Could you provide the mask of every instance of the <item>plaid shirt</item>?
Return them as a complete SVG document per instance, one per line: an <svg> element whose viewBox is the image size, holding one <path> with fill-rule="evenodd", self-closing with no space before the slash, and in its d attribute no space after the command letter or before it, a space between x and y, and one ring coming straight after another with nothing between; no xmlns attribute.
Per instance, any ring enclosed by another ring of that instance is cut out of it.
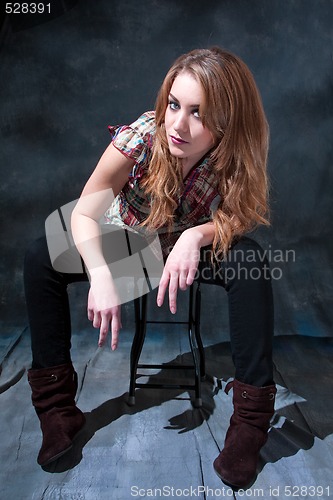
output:
<svg viewBox="0 0 333 500"><path fill-rule="evenodd" d="M153 141L156 128L154 111L148 111L139 117L135 122L128 126L109 126L113 145L127 157L135 160L135 164L129 176L129 180L115 200L105 215L105 222L129 227L141 232L139 225L147 216L150 210L150 202L141 185L141 179L146 175L148 166L151 159ZM176 210L173 229L171 234L166 227L158 230L163 254L167 255L182 232L188 228L202 224L212 220L212 215L220 200L215 177L210 164L209 158L205 158L199 165L192 169L184 181L183 191Z"/></svg>

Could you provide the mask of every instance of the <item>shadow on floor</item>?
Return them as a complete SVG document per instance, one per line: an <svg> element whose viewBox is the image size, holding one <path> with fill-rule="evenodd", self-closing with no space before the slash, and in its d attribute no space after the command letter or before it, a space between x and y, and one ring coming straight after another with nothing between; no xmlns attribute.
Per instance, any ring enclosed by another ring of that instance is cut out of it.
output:
<svg viewBox="0 0 333 500"><path fill-rule="evenodd" d="M86 424L74 441L72 449L56 461L42 468L47 472L54 473L60 473L72 469L80 463L83 455L83 449L98 431L125 415L133 415L164 403L173 399L191 399L184 397L184 390L179 389L157 390L151 390L138 388L136 392L136 406L129 406L127 402L128 396L127 392L115 398L108 400L90 412L85 413ZM181 433L191 431L201 426L204 422L208 422L216 407L215 397L223 390L221 382L222 377L226 381L232 374L233 369L230 359L230 348L227 342L205 348L205 353L208 373L202 384L202 392L203 406L199 408L190 408L181 414L171 418L166 429L175 430ZM274 463L284 457L295 455L300 449L307 450L313 446L314 440L314 435L302 429L277 413L272 422L273 427L270 432L268 440L261 453L258 472L262 470L267 463ZM163 369L156 374L147 377L147 383L160 383L170 379L170 370ZM187 353L173 359L170 363L183 362L187 363L190 359L191 354ZM177 380L185 374L180 370L178 375ZM220 361L217 367L216 358ZM223 374L220 372L223 365Z"/></svg>

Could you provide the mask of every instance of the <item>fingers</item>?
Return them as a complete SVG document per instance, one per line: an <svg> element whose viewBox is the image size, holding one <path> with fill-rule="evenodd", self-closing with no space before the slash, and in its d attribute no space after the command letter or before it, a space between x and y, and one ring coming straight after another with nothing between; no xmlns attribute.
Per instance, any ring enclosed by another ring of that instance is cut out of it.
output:
<svg viewBox="0 0 333 500"><path fill-rule="evenodd" d="M164 270L159 286L157 297L157 305L160 306L162 305L164 300L167 288L169 287L169 307L171 312L175 314L177 310L177 298L178 288L182 290L186 290L188 286L192 284L195 278L196 268L192 271L183 270L179 272L175 271L171 272Z"/></svg>
<svg viewBox="0 0 333 500"><path fill-rule="evenodd" d="M121 322L121 309L118 296L112 281L111 282L102 280L101 283L92 283L88 294L87 313L88 318L92 323L93 327L99 329L99 333L98 346L100 347L104 345L110 330L111 330L111 349L114 350L117 348L119 335L119 331L122 327Z"/></svg>
<svg viewBox="0 0 333 500"><path fill-rule="evenodd" d="M109 325L110 319L109 315L101 314L100 313L101 319L100 324L96 324L98 325L96 327L94 322L93 325L96 328L100 328L100 332L99 337L98 346L101 347L103 346L106 340L108 333L109 329Z"/></svg>
<svg viewBox="0 0 333 500"><path fill-rule="evenodd" d="M100 327L98 326L100 329L98 345L101 347L104 345L108 335L109 330L111 330L111 349L113 350L117 349L119 337L119 332L122 327L120 316L120 313L117 312L113 314L108 313L106 314L101 313L101 320Z"/></svg>
<svg viewBox="0 0 333 500"><path fill-rule="evenodd" d="M192 284L195 278L196 273L196 269L182 270L179 273L175 272L171 273L170 277L169 286L169 302L170 310L174 315L177 309L177 296L178 288L184 291Z"/></svg>
<svg viewBox="0 0 333 500"><path fill-rule="evenodd" d="M93 326L94 328L98 328L100 327L102 322L102 318L100 313L96 311L93 311L92 320Z"/></svg>
<svg viewBox="0 0 333 500"><path fill-rule="evenodd" d="M166 291L169 285L169 304L170 310L174 315L176 312L176 308L178 285L179 285L178 280L179 282L178 273L176 272L170 273L165 268L160 281L157 297L157 304L159 307L163 304L165 296Z"/></svg>
<svg viewBox="0 0 333 500"><path fill-rule="evenodd" d="M119 336L119 332L122 327L121 323L120 316L114 316L112 320L111 327L111 348L113 351L117 348L118 344Z"/></svg>
<svg viewBox="0 0 333 500"><path fill-rule="evenodd" d="M181 270L179 274L179 288L184 291L185 290L187 289L187 272L185 270Z"/></svg>
<svg viewBox="0 0 333 500"><path fill-rule="evenodd" d="M172 273L170 278L169 287L169 307L172 314L175 314L177 309L177 295L179 283L179 277L178 273Z"/></svg>
<svg viewBox="0 0 333 500"><path fill-rule="evenodd" d="M121 313L120 307L116 307L114 311L111 310L107 311L101 311L101 312L88 308L88 319L91 321L94 328L99 328L99 335L98 346L101 347L105 344L109 331L111 330L111 349L114 350L118 347L119 333L120 329L122 328L120 311Z"/></svg>
<svg viewBox="0 0 333 500"><path fill-rule="evenodd" d="M157 299L157 304L159 307L163 304L166 291L169 282L169 278L165 272L163 272L162 277L160 281L158 290Z"/></svg>
<svg viewBox="0 0 333 500"><path fill-rule="evenodd" d="M186 285L188 286L192 285L196 277L197 272L197 268L191 268L188 273L186 277Z"/></svg>
<svg viewBox="0 0 333 500"><path fill-rule="evenodd" d="M93 306L89 300L88 301L87 310L87 314L88 320L94 322L95 318L95 313L94 304Z"/></svg>

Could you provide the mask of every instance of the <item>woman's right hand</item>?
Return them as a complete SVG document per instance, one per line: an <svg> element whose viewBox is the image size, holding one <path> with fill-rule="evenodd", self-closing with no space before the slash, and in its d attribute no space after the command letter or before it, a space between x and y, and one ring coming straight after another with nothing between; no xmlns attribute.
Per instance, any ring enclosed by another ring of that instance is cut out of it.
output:
<svg viewBox="0 0 333 500"><path fill-rule="evenodd" d="M106 340L109 330L111 330L111 349L115 350L118 344L119 332L121 328L121 309L119 297L113 279L108 271L102 268L92 271L90 278L90 288L88 296L87 312L88 318L92 323L94 328L99 328L99 337L98 346L103 346Z"/></svg>

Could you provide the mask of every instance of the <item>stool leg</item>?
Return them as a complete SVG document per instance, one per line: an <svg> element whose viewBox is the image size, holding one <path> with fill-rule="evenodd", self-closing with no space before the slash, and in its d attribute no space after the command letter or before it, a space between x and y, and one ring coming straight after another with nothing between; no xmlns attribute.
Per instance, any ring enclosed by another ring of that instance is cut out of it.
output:
<svg viewBox="0 0 333 500"><path fill-rule="evenodd" d="M193 358L195 375L195 396L194 407L202 407L201 388L201 372L200 374L201 366L201 353L198 360L197 343L197 335L196 317L194 322L193 320L193 286L192 284L190 288L189 309L188 332L190 346ZM195 309L197 308L197 304L195 304Z"/></svg>
<svg viewBox="0 0 333 500"><path fill-rule="evenodd" d="M201 319L201 294L200 283L197 283L197 287L196 291L194 319L195 331L195 335L198 348L200 363L200 375L202 380L204 379L206 374L205 367L205 358L204 349L201 337L200 323Z"/></svg>
<svg viewBox="0 0 333 500"><path fill-rule="evenodd" d="M135 395L136 383L137 369L139 360L142 350L144 342L146 331L146 324L147 302L147 294L139 298L134 299L135 319L135 333L131 349L130 360L130 383L129 390L128 405L133 406L135 405Z"/></svg>

